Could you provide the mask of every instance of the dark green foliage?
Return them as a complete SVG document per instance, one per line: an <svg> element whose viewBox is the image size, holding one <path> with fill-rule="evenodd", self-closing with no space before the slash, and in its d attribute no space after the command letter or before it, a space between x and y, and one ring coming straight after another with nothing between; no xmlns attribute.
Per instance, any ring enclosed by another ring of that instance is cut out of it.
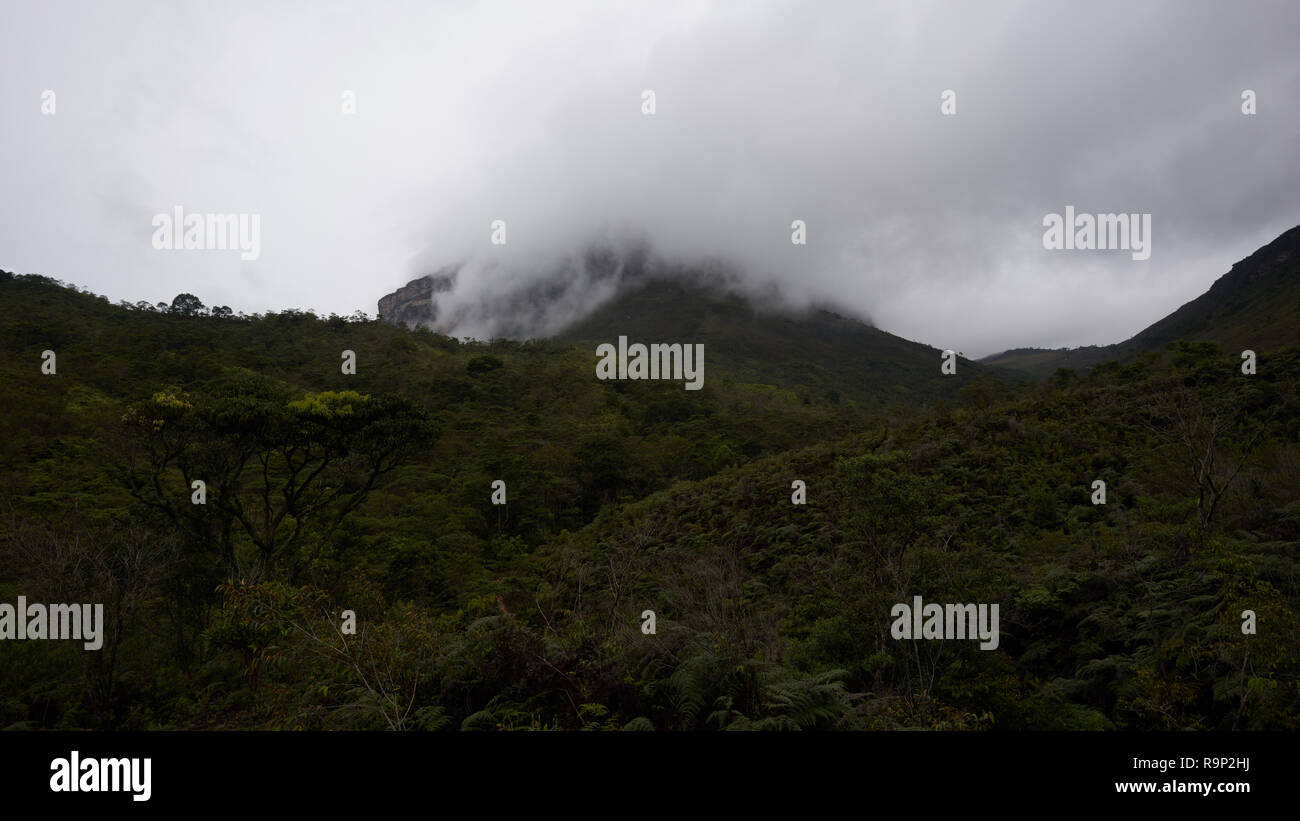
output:
<svg viewBox="0 0 1300 821"><path fill-rule="evenodd" d="M620 334L632 341L692 342L704 345L707 363L706 376L722 373L739 381L771 385L792 393L802 405L837 404L844 398L868 407L884 407L891 403L917 403L938 397L948 397L973 378L989 380L1011 373L961 359L957 374L944 379L933 378L939 373L940 351L824 310L810 309L795 315L760 311L751 302L722 288L649 279L643 286L624 293L565 330L558 338L591 347L602 342L615 343Z"/></svg>
<svg viewBox="0 0 1300 821"><path fill-rule="evenodd" d="M1295 583L1300 526L1300 350L1261 350L1257 376L1242 376L1237 358L1208 343L1175 343L1162 352L1023 388L984 375L941 389L937 357L877 361L869 390L827 362L763 378L765 336L748 352L711 347L705 390L685 392L679 383L597 381L592 347L545 342L467 343L375 322L289 311L241 319L178 295L168 312L119 307L42 278L0 276L0 370L1 602L28 597L114 604L112 647L89 655L62 642L0 642L0 725L79 728L331 728L492 731L518 729L1296 729L1300 724L1300 594ZM918 594L933 602L998 602L1002 644L893 640L890 608ZM40 353L57 351L58 375L40 374ZM1258 613L1259 634L1241 634L1241 611ZM507 482L508 504L489 502L494 479ZM357 374L340 373L341 351L357 352ZM807 482L808 504L791 504L793 480ZM206 482L207 504L191 505L192 480ZM1089 501L1096 478L1108 486L1105 506ZM656 634L642 633L643 610L656 611ZM340 632L344 609L356 615L356 634ZM867 414L883 394L900 404Z"/></svg>

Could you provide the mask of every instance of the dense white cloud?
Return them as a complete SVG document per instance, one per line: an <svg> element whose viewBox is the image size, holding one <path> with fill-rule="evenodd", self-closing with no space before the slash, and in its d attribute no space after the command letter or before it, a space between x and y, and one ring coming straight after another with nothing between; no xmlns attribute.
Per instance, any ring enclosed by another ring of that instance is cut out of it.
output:
<svg viewBox="0 0 1300 821"><path fill-rule="evenodd" d="M159 301L183 291L246 311L295 306L350 314L418 274L469 257L477 270L524 277L598 238L645 236L663 255L734 257L755 280L778 280L794 298L833 301L900 335L980 355L1020 345L1058 346L1119 341L1201 292L1233 262L1299 221L1300 63L1291 38L1300 25L1296 3L954 3L669 3L7 3L0 7L0 162L6 170L0 206L0 267L70 280L116 299ZM1041 219L1071 204L1086 212L1151 212L1154 254L1142 263L1123 253L1043 251ZM189 211L261 213L262 256L242 263L237 252L153 250L150 219L176 205ZM489 222L507 220L509 245L489 245ZM789 245L791 220L807 220L809 245ZM1258 93L1258 115L1242 116L1239 96L1246 87ZM943 89L957 91L957 116L938 113ZM641 90L656 91L657 114L641 115ZM57 93L57 115L41 115L44 89ZM357 115L341 114L340 94L355 91ZM486 277L463 288L488 293L500 284Z"/></svg>

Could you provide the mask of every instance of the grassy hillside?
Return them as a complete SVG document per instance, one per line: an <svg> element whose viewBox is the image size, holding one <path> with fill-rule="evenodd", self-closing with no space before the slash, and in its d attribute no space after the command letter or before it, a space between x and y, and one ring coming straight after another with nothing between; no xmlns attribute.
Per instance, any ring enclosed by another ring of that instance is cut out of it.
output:
<svg viewBox="0 0 1300 821"><path fill-rule="evenodd" d="M651 280L622 294L559 334L558 339L593 346L626 335L630 341L704 343L707 365L742 381L777 385L807 397L851 399L869 406L908 405L952 397L961 386L980 376L1009 376L961 358L954 376L939 379L941 350L898 337L862 323L819 309L791 315L758 310L742 296L671 280Z"/></svg>
<svg viewBox="0 0 1300 821"><path fill-rule="evenodd" d="M981 360L982 364L1018 370L1038 376L1050 375L1060 368L1083 371L1105 361L1127 361L1144 352L1162 350L1168 343L1182 339L1216 342L1226 350L1240 352L1244 350L1269 351L1300 345L1300 226L1296 226L1234 266L1206 292L1124 342L1107 346L1088 346L1072 349L1014 349Z"/></svg>
<svg viewBox="0 0 1300 821"><path fill-rule="evenodd" d="M1181 339L1215 341L1231 352L1246 349L1265 350L1300 344L1300 225L1284 233L1246 259L1234 264L1231 270L1216 281L1207 292L1136 335L1131 342L1144 349L1155 349L1171 341Z"/></svg>
<svg viewBox="0 0 1300 821"><path fill-rule="evenodd" d="M980 360L981 364L1007 369L1038 377L1050 376L1060 369L1083 372L1100 363L1126 361L1140 351L1134 346L1111 345L1053 349L1027 348L1012 349Z"/></svg>
<svg viewBox="0 0 1300 821"><path fill-rule="evenodd" d="M1295 583L1300 524L1300 349L1262 353L1257 376L1242 376L1234 355L1201 343L1025 388L979 377L944 399L869 412L829 375L804 393L775 385L817 366L773 359L784 375L710 361L704 391L685 392L678 383L599 382L588 345L465 343L376 323L290 312L250 318L216 316L181 298L166 313L121 307L41 278L0 275L3 392L0 396L0 601L105 602L110 622L103 651L85 652L71 642L0 641L0 726L81 728L637 729L1026 728L1295 728L1300 721L1300 592ZM928 601L999 603L1001 646L890 638L890 608L919 594ZM1242 610L1258 613L1258 635L1241 634ZM653 330L655 338L687 340L686 325ZM1089 503L1094 479L1107 482L1106 505ZM807 505L791 504L792 481L807 483ZM340 372L342 351L356 352L357 374ZM57 374L40 372L45 349L57 353ZM761 362L768 331L759 329L751 362ZM506 482L506 504L492 504L493 481ZM206 482L206 504L193 504L193 480ZM656 612L655 633L641 631L644 610ZM353 612L356 634L339 631Z"/></svg>

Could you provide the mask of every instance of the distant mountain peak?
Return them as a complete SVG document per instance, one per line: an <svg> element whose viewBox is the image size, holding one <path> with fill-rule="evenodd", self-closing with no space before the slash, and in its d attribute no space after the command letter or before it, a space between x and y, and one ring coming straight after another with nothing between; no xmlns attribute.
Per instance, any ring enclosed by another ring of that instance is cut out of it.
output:
<svg viewBox="0 0 1300 821"><path fill-rule="evenodd" d="M619 248L606 245L593 245L582 251L529 270L496 262L470 259L415 279L379 300L379 315L391 323L428 327L450 336L484 338L531 338L549 336L616 293L624 280L637 279L657 265L643 246L631 245Z"/></svg>
<svg viewBox="0 0 1300 821"><path fill-rule="evenodd" d="M692 289L696 298L721 299L736 297L745 300L757 311L788 312L789 301L774 284L762 285L748 280L737 267L725 261L706 259L690 264L667 260L652 253L647 245L631 243L620 246L597 244L553 262L526 269L478 260L461 262L413 280L379 300L378 313L387 322L431 329L455 337L528 339L558 337L609 302L654 282L678 283Z"/></svg>
<svg viewBox="0 0 1300 821"><path fill-rule="evenodd" d="M457 268L444 268L434 274L422 276L409 282L392 293L380 298L378 302L378 316L395 324L403 323L413 326L436 326L438 312L434 295L449 292L454 288L457 272Z"/></svg>

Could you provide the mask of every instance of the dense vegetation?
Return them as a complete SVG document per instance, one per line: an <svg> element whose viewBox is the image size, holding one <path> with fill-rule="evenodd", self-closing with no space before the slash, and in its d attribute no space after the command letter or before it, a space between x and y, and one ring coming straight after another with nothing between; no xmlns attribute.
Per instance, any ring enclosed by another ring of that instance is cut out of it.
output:
<svg viewBox="0 0 1300 821"><path fill-rule="evenodd" d="M1256 376L1210 342L1177 343L1160 353L1021 386L978 377L945 399L891 410L785 384L760 384L761 361L711 363L704 391L684 391L679 383L598 382L591 348L549 343L465 342L367 320L289 312L241 318L182 294L168 306L121 306L41 277L1 275L0 601L105 602L109 627L102 651L86 652L73 642L0 641L0 726L70 728L361 728L366 729L1295 728L1300 725L1300 592L1295 578L1300 529L1300 349L1262 351ZM1000 603L1002 639L994 652L963 641L899 641L889 637L890 606L921 594L927 601ZM807 482L808 504L790 504L794 479ZM1241 633L1244 609L1258 613L1258 634ZM357 634L339 633L343 610L356 612ZM1095 479L1107 482L1106 505L1089 503ZM490 503L495 479L507 482L507 505ZM206 481L206 504L191 504L192 480ZM40 373L44 350L56 351L57 374ZM356 352L357 374L341 373L342 351ZM642 634L641 613L656 611L656 634ZM917 379L941 379L935 359Z"/></svg>
<svg viewBox="0 0 1300 821"><path fill-rule="evenodd" d="M958 388L979 377L1021 378L1022 374L960 358L957 372L944 379L933 379L942 350L899 337L824 309L810 308L790 313L758 309L751 299L728 290L725 282L653 279L626 285L620 295L564 329L557 338L590 348L625 334L629 340L691 341L705 345L709 373L724 373L742 382L775 383L793 390L798 396L836 401L843 398L871 408L912 406L942 398L950 400Z"/></svg>

